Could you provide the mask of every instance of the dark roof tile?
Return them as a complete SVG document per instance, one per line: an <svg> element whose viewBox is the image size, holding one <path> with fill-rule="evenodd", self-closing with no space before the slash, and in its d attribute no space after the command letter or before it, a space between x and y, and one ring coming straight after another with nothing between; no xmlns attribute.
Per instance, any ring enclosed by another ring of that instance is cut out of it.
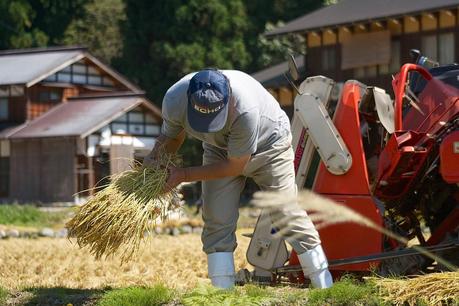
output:
<svg viewBox="0 0 459 306"><path fill-rule="evenodd" d="M157 110L148 100L141 96L131 95L110 96L106 97L73 99L69 102L60 104L44 114L28 123L8 136L9 139L37 138L48 137L59 137L66 136L85 137L103 127L126 112L140 105L143 105L148 108L158 117Z"/></svg>

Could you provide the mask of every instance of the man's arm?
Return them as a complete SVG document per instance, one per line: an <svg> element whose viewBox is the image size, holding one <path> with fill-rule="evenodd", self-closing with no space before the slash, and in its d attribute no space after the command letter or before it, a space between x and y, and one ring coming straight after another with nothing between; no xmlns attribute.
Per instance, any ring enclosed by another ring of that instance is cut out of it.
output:
<svg viewBox="0 0 459 306"><path fill-rule="evenodd" d="M217 179L225 177L237 176L241 175L247 163L250 159L251 155L247 155L239 157L229 157L225 160L207 165L183 168L176 168L174 167L170 169L170 174L167 183L168 188L172 189L182 182L204 181L209 180Z"/></svg>
<svg viewBox="0 0 459 306"><path fill-rule="evenodd" d="M157 159L160 152L175 153L179 150L184 141L185 137L185 131L183 130L174 138L170 138L166 136L161 134L156 140L155 144L152 150L144 159L144 165L150 165L154 163Z"/></svg>

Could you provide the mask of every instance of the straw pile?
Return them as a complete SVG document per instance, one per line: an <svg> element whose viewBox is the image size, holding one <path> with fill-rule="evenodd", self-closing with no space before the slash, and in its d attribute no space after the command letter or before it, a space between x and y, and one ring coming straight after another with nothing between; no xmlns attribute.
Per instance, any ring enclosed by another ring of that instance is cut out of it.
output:
<svg viewBox="0 0 459 306"><path fill-rule="evenodd" d="M145 167L137 162L132 165L131 169L110 177L110 183L94 195L82 206L74 217L66 224L70 237L76 237L78 245L82 247L88 247L90 251L97 259L119 253L123 262L131 259L137 251L142 240L151 230L155 220L159 218L164 219L168 212L177 209L180 205L180 198L176 189L163 193L168 175L168 168L177 165L178 159L176 155L160 154L160 160L155 166Z"/></svg>
<svg viewBox="0 0 459 306"><path fill-rule="evenodd" d="M459 302L459 271L454 272L434 273L408 279L401 279L381 278L375 279L376 284L379 289L381 294L387 302L397 305L417 305L424 302L430 305L445 305L454 304Z"/></svg>

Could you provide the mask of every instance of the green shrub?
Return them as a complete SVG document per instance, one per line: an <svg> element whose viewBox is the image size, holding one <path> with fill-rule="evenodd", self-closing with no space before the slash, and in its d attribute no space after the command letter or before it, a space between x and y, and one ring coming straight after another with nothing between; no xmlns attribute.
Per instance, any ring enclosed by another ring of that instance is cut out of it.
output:
<svg viewBox="0 0 459 306"><path fill-rule="evenodd" d="M3 305L4 302L5 304L8 294L7 290L2 288L1 286L0 288L0 305Z"/></svg>
<svg viewBox="0 0 459 306"><path fill-rule="evenodd" d="M99 301L97 305L100 306L123 306L127 305L132 306L150 306L163 305L173 301L176 294L175 291L164 286L165 285L158 284L153 287L149 288L137 287L133 287L121 289L116 289L112 291L105 293Z"/></svg>
<svg viewBox="0 0 459 306"><path fill-rule="evenodd" d="M67 211L55 212L44 212L40 210L36 207L32 205L6 204L0 204L0 224L10 225L27 226L50 226L62 222L66 216L68 212Z"/></svg>
<svg viewBox="0 0 459 306"><path fill-rule="evenodd" d="M312 289L309 294L308 305L380 305L384 305L383 301L377 297L377 289L370 283L357 282L355 279L345 277L340 281L335 283L331 288L325 289Z"/></svg>
<svg viewBox="0 0 459 306"><path fill-rule="evenodd" d="M181 302L186 306L199 306L203 305L216 306L224 305L239 306L248 306L271 305L276 299L270 291L264 288L251 285L247 285L243 287L237 287L234 289L228 290L224 290L208 286L200 285L189 293L183 296Z"/></svg>

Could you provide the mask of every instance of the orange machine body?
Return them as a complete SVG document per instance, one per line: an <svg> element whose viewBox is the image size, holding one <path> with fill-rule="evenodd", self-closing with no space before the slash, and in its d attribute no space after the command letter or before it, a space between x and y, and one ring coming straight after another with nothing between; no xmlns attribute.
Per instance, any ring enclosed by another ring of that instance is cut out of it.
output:
<svg viewBox="0 0 459 306"><path fill-rule="evenodd" d="M352 165L348 172L343 175L334 175L327 170L323 162L320 163L313 190L318 193L331 199L359 213L379 225L383 227L383 220L381 212L371 195L367 167L360 128L359 105L364 89L358 81L349 81L344 84L342 97L336 108L333 121L352 156ZM329 260L340 259L376 254L382 252L383 235L375 230L353 223L348 222L329 226L319 230L323 248ZM338 266L332 270L339 271L368 271L374 263L366 263ZM298 264L297 256L293 253L288 264Z"/></svg>

